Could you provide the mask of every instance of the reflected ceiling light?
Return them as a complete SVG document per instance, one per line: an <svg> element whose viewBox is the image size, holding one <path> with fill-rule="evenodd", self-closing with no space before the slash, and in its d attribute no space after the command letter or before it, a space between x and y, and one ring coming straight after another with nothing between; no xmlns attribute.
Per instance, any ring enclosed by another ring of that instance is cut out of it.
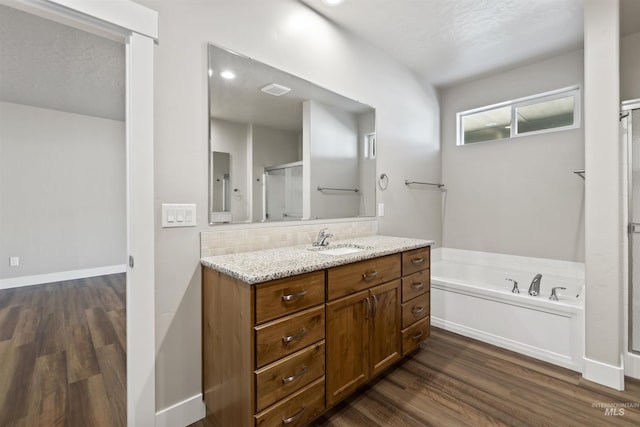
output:
<svg viewBox="0 0 640 427"><path fill-rule="evenodd" d="M345 1L343 0L322 0L323 2L324 3L331 6L336 6L341 4Z"/></svg>
<svg viewBox="0 0 640 427"><path fill-rule="evenodd" d="M220 75L222 78L230 80L235 78L237 76L232 71L228 70L225 70L221 72Z"/></svg>
<svg viewBox="0 0 640 427"><path fill-rule="evenodd" d="M495 122L489 122L491 123L487 123L486 122L485 127L492 127L497 125L497 123Z"/></svg>
<svg viewBox="0 0 640 427"><path fill-rule="evenodd" d="M213 73L213 70L212 69L208 69L208 73L209 77L212 77Z"/></svg>

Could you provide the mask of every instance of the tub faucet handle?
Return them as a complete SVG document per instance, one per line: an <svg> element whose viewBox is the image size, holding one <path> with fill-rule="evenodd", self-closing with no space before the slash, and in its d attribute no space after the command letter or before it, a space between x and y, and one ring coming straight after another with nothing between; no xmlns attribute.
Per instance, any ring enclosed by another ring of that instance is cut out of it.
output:
<svg viewBox="0 0 640 427"><path fill-rule="evenodd" d="M564 287L552 287L551 292L549 299L553 301L558 301L557 290L566 290L566 288Z"/></svg>
<svg viewBox="0 0 640 427"><path fill-rule="evenodd" d="M516 280L509 278L504 279L513 283L513 287L511 291L512 293L516 293L519 294L520 292L518 287L518 283Z"/></svg>

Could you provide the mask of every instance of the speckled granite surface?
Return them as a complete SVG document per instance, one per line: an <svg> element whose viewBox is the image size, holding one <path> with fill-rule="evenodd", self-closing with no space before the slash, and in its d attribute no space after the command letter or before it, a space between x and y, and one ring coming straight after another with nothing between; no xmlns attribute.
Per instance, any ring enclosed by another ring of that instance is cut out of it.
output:
<svg viewBox="0 0 640 427"><path fill-rule="evenodd" d="M330 242L326 249L353 245L366 248L359 252L342 255L333 255L323 254L323 250L306 245L207 257L201 259L201 264L221 272L250 284L255 284L267 281L332 267L431 245L435 241L427 240L375 235L371 236Z"/></svg>

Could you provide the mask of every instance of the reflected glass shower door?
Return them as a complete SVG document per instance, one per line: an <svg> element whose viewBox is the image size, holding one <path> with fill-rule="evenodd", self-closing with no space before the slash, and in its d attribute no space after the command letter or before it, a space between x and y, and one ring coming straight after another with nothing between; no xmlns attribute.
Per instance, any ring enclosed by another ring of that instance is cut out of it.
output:
<svg viewBox="0 0 640 427"><path fill-rule="evenodd" d="M630 275L628 300L629 304L629 350L640 353L640 104L634 109L624 110L621 122L621 134L629 149L629 257L629 271ZM624 116L628 111L628 115Z"/></svg>
<svg viewBox="0 0 640 427"><path fill-rule="evenodd" d="M273 167L265 170L264 179L264 190L265 220L290 220L302 218L302 164L295 163L278 167Z"/></svg>

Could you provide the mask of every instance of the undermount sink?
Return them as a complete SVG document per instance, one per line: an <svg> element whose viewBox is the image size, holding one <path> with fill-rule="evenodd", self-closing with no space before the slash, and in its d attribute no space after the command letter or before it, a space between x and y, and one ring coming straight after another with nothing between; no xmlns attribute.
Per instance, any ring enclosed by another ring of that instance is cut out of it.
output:
<svg viewBox="0 0 640 427"><path fill-rule="evenodd" d="M371 248L366 246L351 244L339 244L332 246L318 247L310 248L310 250L318 252L322 254L336 256L357 253Z"/></svg>

